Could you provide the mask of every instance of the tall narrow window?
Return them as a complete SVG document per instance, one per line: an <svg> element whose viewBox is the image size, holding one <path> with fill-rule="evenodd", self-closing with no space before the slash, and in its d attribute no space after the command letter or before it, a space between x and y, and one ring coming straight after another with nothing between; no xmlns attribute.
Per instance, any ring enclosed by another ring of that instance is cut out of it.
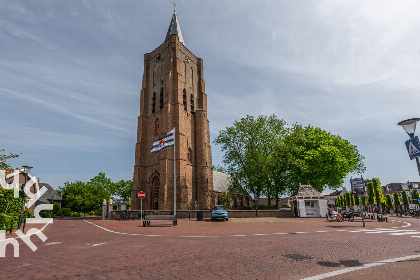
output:
<svg viewBox="0 0 420 280"><path fill-rule="evenodd" d="M155 134L157 135L159 132L159 119L156 119L155 126Z"/></svg>
<svg viewBox="0 0 420 280"><path fill-rule="evenodd" d="M152 190L154 195L153 196L153 202L152 206L154 210L158 210L159 208L159 177L155 177L152 182Z"/></svg>
<svg viewBox="0 0 420 280"><path fill-rule="evenodd" d="M183 103L184 109L187 113L187 102L186 91L184 88L183 93Z"/></svg>
<svg viewBox="0 0 420 280"><path fill-rule="evenodd" d="M191 114L194 114L194 99L192 93L191 96L190 101L191 105L190 106L191 110Z"/></svg>
<svg viewBox="0 0 420 280"><path fill-rule="evenodd" d="M160 94L160 109L164 108L163 107L164 97L164 91L162 86Z"/></svg>
<svg viewBox="0 0 420 280"><path fill-rule="evenodd" d="M156 98L156 94L157 93L153 92L152 103L152 114L156 113L155 112Z"/></svg>

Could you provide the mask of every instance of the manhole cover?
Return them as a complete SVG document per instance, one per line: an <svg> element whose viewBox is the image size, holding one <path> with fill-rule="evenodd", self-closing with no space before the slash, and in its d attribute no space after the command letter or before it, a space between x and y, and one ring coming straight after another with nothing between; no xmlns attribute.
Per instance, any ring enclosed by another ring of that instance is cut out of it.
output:
<svg viewBox="0 0 420 280"><path fill-rule="evenodd" d="M313 259L313 258L297 254L289 254L287 255L282 255L285 257L298 261L302 261L306 260Z"/></svg>

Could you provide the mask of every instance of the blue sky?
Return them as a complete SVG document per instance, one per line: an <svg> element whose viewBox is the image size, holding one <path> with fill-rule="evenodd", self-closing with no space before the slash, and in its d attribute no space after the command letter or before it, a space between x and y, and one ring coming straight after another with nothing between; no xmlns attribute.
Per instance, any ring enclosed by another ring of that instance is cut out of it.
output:
<svg viewBox="0 0 420 280"><path fill-rule="evenodd" d="M401 120L420 116L420 3L415 1L196 1L177 1L177 14L187 48L203 60L211 135L212 141L220 131L245 115L276 115L290 124L296 123L317 126L348 140L366 157L364 178L378 177L383 185L392 182L420 181L415 161L410 161L404 143L409 138L397 124ZM144 53L150 52L163 43L173 12L172 2L166 1L0 1L0 122L1 128L0 147L14 153L23 153L19 158L12 161L12 166L30 165L34 167L31 173L56 189L67 181L86 181L103 171L114 181L132 179ZM212 144L213 164L222 165L223 155L219 147ZM346 178L344 186L350 187Z"/></svg>

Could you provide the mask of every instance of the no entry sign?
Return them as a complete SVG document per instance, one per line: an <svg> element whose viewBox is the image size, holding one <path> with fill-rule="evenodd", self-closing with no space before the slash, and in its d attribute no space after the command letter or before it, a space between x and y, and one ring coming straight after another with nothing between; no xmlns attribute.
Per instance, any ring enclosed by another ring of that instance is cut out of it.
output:
<svg viewBox="0 0 420 280"><path fill-rule="evenodd" d="M145 193L142 191L141 190L138 194L138 198L142 199L145 198Z"/></svg>

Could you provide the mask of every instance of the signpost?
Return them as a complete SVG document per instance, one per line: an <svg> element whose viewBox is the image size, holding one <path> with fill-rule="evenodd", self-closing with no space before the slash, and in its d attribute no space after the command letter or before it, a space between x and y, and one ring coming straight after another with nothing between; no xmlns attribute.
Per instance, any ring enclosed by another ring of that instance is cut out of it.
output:
<svg viewBox="0 0 420 280"><path fill-rule="evenodd" d="M256 194L254 194L254 198L256 207L256 218L258 215L258 210L257 212L258 204L258 195ZM256 188L258 187L254 186L255 191L258 189Z"/></svg>
<svg viewBox="0 0 420 280"><path fill-rule="evenodd" d="M143 223L142 219L143 219L142 203L143 198L145 198L145 193L142 191L141 190L138 194L138 198L142 199L141 200L141 226Z"/></svg>
<svg viewBox="0 0 420 280"><path fill-rule="evenodd" d="M360 199L360 206L363 224L363 227L365 227L364 211L363 210L364 206L362 202L362 194L366 193L365 192L365 186L364 181L362 175L361 178L350 179L351 187L353 194L358 195Z"/></svg>

